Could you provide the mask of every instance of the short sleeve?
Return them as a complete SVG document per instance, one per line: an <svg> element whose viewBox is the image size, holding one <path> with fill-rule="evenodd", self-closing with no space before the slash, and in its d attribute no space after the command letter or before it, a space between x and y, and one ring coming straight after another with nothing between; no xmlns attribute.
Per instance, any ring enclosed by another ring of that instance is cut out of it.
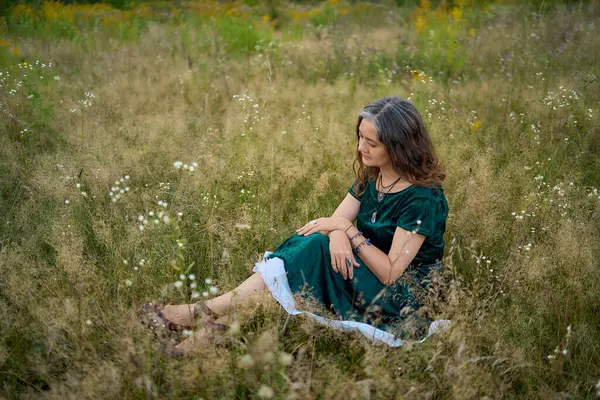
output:
<svg viewBox="0 0 600 400"><path fill-rule="evenodd" d="M363 185L365 184L359 184L358 189L360 190L358 191L363 191L363 193L360 195L357 194L354 189L354 185L359 181L357 180L352 184L348 190L348 194L349 193L355 198L360 201L364 192L365 186Z"/></svg>
<svg viewBox="0 0 600 400"><path fill-rule="evenodd" d="M438 211L437 202L430 196L414 196L408 200L406 204L401 207L399 211L396 225L408 231L413 231L427 237L434 235L436 231L438 215Z"/></svg>

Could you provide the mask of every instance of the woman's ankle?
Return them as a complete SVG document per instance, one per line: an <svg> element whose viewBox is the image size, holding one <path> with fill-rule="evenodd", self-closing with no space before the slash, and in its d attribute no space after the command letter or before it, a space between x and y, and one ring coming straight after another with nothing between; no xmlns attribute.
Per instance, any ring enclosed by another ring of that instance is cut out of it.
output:
<svg viewBox="0 0 600 400"><path fill-rule="evenodd" d="M226 314L229 310L231 293L229 292L222 295L212 299L204 301L204 303L211 311L213 313L217 315L217 317Z"/></svg>

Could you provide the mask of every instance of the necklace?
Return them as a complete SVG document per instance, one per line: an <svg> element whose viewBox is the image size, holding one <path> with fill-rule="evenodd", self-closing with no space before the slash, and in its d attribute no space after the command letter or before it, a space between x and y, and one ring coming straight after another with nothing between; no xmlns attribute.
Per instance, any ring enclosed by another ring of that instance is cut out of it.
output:
<svg viewBox="0 0 600 400"><path fill-rule="evenodd" d="M386 189L396 184L400 177L395 181L391 184L387 186L383 185L382 180L382 176L380 173L379 177L379 181L380 185L381 188Z"/></svg>
<svg viewBox="0 0 600 400"><path fill-rule="evenodd" d="M389 186L383 186L382 181L382 175L380 175L379 178L380 186L383 188L389 188L386 193L382 192L379 192L378 190L377 199L379 203L377 206L370 219L371 223L375 223L376 222L377 214L379 209L383 203L382 203L385 197L395 185L401 178L400 177Z"/></svg>
<svg viewBox="0 0 600 400"><path fill-rule="evenodd" d="M388 189L387 192L384 193L383 191L378 191L377 198L380 203L384 200L385 197L389 192L401 178L400 177L390 185L388 186L384 186L382 182L382 175L380 175L379 178L379 182L381 187L387 189Z"/></svg>

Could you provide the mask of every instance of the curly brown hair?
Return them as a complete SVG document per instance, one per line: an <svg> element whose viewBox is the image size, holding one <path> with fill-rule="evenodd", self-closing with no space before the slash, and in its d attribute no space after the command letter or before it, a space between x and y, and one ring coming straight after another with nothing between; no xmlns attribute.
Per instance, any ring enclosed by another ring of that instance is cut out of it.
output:
<svg viewBox="0 0 600 400"><path fill-rule="evenodd" d="M442 166L435 154L432 142L428 131L418 110L408 101L399 97L394 96L378 99L368 105L359 113L356 131L358 140L359 134L359 127L364 117L375 126L379 139L386 147L391 159L393 169L404 179L414 185L435 187L442 184L445 174ZM380 168L374 167L365 167L357 143L357 152L353 167L356 177L353 189L360 197L366 189L366 183L378 177ZM358 162L358 169L355 167Z"/></svg>

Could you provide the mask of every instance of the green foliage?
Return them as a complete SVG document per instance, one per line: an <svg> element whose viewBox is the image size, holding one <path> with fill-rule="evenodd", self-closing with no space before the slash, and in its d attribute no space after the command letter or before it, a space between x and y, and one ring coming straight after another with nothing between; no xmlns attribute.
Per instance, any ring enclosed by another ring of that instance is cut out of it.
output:
<svg viewBox="0 0 600 400"><path fill-rule="evenodd" d="M247 21L223 17L210 22L223 41L224 49L227 53L240 53L244 54L254 52L257 45L262 41L270 41L272 36L272 31L268 28L263 28L259 26L250 25Z"/></svg>

